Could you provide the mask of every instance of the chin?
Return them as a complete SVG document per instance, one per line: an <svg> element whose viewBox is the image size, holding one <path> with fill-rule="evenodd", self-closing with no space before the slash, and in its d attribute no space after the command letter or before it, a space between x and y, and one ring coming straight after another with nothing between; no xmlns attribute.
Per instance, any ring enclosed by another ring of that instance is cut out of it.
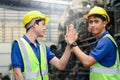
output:
<svg viewBox="0 0 120 80"><path fill-rule="evenodd" d="M40 35L37 37L44 37L44 35Z"/></svg>
<svg viewBox="0 0 120 80"><path fill-rule="evenodd" d="M96 34L92 32L92 35L94 35Z"/></svg>

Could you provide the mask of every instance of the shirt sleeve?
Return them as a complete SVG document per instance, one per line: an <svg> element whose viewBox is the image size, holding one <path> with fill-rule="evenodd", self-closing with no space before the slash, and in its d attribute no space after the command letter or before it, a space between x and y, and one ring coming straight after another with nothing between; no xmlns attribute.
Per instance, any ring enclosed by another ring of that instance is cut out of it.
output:
<svg viewBox="0 0 120 80"><path fill-rule="evenodd" d="M50 61L55 55L55 54L51 52L49 47L47 46L46 45L47 55L47 59L49 63Z"/></svg>
<svg viewBox="0 0 120 80"><path fill-rule="evenodd" d="M101 60L105 58L103 57L108 57L109 56L110 58L111 55L111 52L115 52L115 47L113 43L110 39L106 37L107 38L103 38L99 40L96 46L92 52L91 51L90 56L92 56L96 61L100 61ZM114 54L112 54L112 55L116 55Z"/></svg>
<svg viewBox="0 0 120 80"><path fill-rule="evenodd" d="M19 42L15 41L12 46L11 55L11 59L12 67L15 68L21 68L22 72L23 70L23 63L22 58L18 44L18 43Z"/></svg>

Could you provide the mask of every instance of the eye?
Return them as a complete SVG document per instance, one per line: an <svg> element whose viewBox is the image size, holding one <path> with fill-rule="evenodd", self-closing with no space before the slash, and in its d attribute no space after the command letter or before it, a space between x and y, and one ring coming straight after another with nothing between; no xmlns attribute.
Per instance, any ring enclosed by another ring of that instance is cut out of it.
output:
<svg viewBox="0 0 120 80"><path fill-rule="evenodd" d="M93 21L96 23L97 23L100 21L98 20Z"/></svg>
<svg viewBox="0 0 120 80"><path fill-rule="evenodd" d="M91 24L94 22L90 20L89 19L88 23Z"/></svg>

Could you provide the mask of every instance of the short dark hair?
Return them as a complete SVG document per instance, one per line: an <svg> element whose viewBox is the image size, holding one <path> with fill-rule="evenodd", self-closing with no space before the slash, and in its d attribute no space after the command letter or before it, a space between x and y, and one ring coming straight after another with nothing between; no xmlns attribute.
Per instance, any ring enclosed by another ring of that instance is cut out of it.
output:
<svg viewBox="0 0 120 80"><path fill-rule="evenodd" d="M31 23L34 24L32 22L35 20L36 25L37 24L41 21L44 20L45 22L45 19L43 18L38 18L40 19L33 19L32 21L25 25L26 29L26 32L28 32L28 31L31 27L32 26Z"/></svg>
<svg viewBox="0 0 120 80"><path fill-rule="evenodd" d="M108 21L107 17L104 15L97 14L94 14L90 16L100 17L99 18L103 20L101 21ZM88 18L89 20L90 15Z"/></svg>
<svg viewBox="0 0 120 80"><path fill-rule="evenodd" d="M41 19L35 20L36 25L37 24L41 21L44 20L45 22L45 19L43 18L39 18Z"/></svg>

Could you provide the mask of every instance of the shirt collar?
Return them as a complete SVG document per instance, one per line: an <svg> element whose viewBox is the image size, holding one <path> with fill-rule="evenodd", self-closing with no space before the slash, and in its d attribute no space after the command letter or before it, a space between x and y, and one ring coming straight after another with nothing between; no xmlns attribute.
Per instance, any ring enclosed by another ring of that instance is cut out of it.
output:
<svg viewBox="0 0 120 80"><path fill-rule="evenodd" d="M29 44L33 44L28 38L25 34L23 37ZM36 38L36 45L39 46L40 44L38 40Z"/></svg>
<svg viewBox="0 0 120 80"><path fill-rule="evenodd" d="M109 34L109 32L107 31L105 31L100 38L96 40L94 46L96 46L99 40L107 34Z"/></svg>
<svg viewBox="0 0 120 80"><path fill-rule="evenodd" d="M105 35L109 33L108 31L105 31L101 36L99 39L100 39Z"/></svg>

